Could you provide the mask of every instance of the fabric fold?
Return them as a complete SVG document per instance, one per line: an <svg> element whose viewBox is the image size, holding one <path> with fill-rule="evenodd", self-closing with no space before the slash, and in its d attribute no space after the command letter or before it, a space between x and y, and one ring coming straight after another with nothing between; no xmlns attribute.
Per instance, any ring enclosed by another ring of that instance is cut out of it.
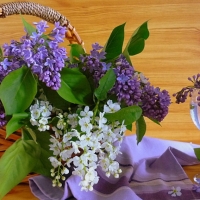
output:
<svg viewBox="0 0 200 200"><path fill-rule="evenodd" d="M192 182L182 168L183 165L189 165L200 164L200 162L196 159L193 148L194 144L188 143L164 140L148 137L144 137L142 142L137 145L136 135L126 136L121 148L122 153L117 157L117 161L120 163L122 171L119 178L117 179L113 177L106 177L104 172L100 168L96 169L100 178L99 183L94 186L94 190L90 192L81 191L81 187L79 185L80 177L72 175L65 181L64 189L56 188L52 189L51 180L42 176L34 177L30 179L30 184L31 190L35 196L42 200L55 200L59 199L64 200L68 199L85 200L85 199L90 200L131 200L159 200L163 199L167 200L176 199L167 193L173 187L181 187L182 195L176 198L179 199L186 200L200 198L200 194L192 190Z"/></svg>
<svg viewBox="0 0 200 200"><path fill-rule="evenodd" d="M63 188L54 187L53 188L51 179L48 178L43 176L36 176L34 177L29 179L29 182L30 188L33 194L38 198L44 200L60 200L62 197L64 193L64 192Z"/></svg>

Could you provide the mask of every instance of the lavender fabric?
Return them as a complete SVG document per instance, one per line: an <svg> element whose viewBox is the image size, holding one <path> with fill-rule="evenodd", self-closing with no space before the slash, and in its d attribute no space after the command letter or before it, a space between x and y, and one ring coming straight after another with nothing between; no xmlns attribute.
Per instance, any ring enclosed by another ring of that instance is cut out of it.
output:
<svg viewBox="0 0 200 200"><path fill-rule="evenodd" d="M174 199L185 200L200 199L200 194L192 189L193 183L187 176L182 167L182 166L200 164L200 162L196 159L193 148L200 146L189 143L156 139L157 138L144 137L141 143L140 142L137 146L136 135L126 136L121 149L122 153L117 158L117 159L121 166L122 172L118 179L111 177L107 178L102 170L98 167L98 173L100 177L99 183L94 186L94 190L90 192L81 191L79 186L80 178L77 176L72 175L66 180L64 188L53 188L51 185L51 180L42 176L38 176L34 177L29 180L31 191L39 200L64 200L68 199L85 200L142 200L167 200ZM172 197L168 192L173 187L177 187L181 187L182 196Z"/></svg>

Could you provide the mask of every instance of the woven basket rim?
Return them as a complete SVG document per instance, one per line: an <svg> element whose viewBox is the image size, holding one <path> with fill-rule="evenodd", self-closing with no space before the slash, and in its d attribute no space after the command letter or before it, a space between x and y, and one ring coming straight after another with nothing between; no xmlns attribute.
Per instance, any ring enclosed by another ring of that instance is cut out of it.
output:
<svg viewBox="0 0 200 200"><path fill-rule="evenodd" d="M84 42L83 41L76 30L74 26L71 25L69 20L67 18L57 11L49 7L42 5L38 3L30 2L10 2L6 3L0 4L0 18L5 18L10 15L15 15L19 14L26 15L30 15L38 17L47 21L51 23L60 22L61 25L67 27L67 31L65 36L66 38L70 43L71 44L76 43L81 45L84 46Z"/></svg>

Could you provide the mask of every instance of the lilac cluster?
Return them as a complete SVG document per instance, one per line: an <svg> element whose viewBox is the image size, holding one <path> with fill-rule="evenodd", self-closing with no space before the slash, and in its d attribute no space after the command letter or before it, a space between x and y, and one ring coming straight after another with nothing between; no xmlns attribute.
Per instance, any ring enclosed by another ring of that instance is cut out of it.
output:
<svg viewBox="0 0 200 200"><path fill-rule="evenodd" d="M36 74L42 82L44 82L47 86L52 88L54 90L58 90L60 86L60 72L65 65L65 61L67 58L66 53L67 55L66 49L62 47L59 47L59 43L63 42L63 38L65 37L66 27L60 26L59 22L55 23L55 27L49 35L49 37L45 36L44 33L48 27L46 21L42 21L38 23L34 23L36 26L36 32L34 32L29 37L28 33L26 36L22 37L20 42L15 41L11 41L11 45L5 44L3 45L4 53L4 60L0 64L0 83L6 75L10 72L14 70L19 68L24 65L31 68L32 72Z"/></svg>
<svg viewBox="0 0 200 200"><path fill-rule="evenodd" d="M114 86L109 93L114 94L117 96L119 102L120 102L124 101L128 106L130 105L137 104L141 101L140 97L142 92L139 79L135 76L133 76L134 72L134 70L132 66L131 66L123 55L120 55L118 59L115 62L114 70L117 78L116 82ZM103 51L99 52L102 48L99 44L96 43L92 45L93 49L91 51L90 55L83 56L83 54L80 58L80 60L83 64L82 68L86 74L90 76L92 75L92 78L94 82L95 87L97 87L100 79L106 72L111 66L111 63L102 62L101 60L105 59L105 54L107 54Z"/></svg>
<svg viewBox="0 0 200 200"><path fill-rule="evenodd" d="M149 118L154 119L160 122L161 122L168 113L168 108L171 102L170 103L170 98L169 94L166 90L160 91L160 88L157 87L155 88L148 83L144 85L142 95L141 97L142 101L141 107L143 111L143 115Z"/></svg>
<svg viewBox="0 0 200 200"><path fill-rule="evenodd" d="M103 47L98 44L99 43L94 43L92 46L93 49L90 51L90 55L83 56L82 54L80 57L80 61L82 62L83 66L82 68L85 73L90 76L92 76L92 78L94 82L94 86L97 87L99 82L99 81L104 74L105 76L106 71L110 68L111 64L111 63L102 62L101 60L105 59L105 56L106 52L104 51L99 52Z"/></svg>
<svg viewBox="0 0 200 200"><path fill-rule="evenodd" d="M160 91L160 88L154 88L142 74L135 71L133 67L127 60L122 53L112 64L114 70L116 75L116 81L113 87L109 92L117 97L118 102L121 102L128 106L134 105L138 105L142 107L144 116L154 119L158 121L162 121L168 112L168 107L170 103L170 96L166 90ZM90 55L82 56L81 55L80 60L84 66L82 68L87 75L92 76L95 86L98 87L99 80L106 72L111 66L111 63L107 63L100 61L105 58L105 51L98 52L103 48L99 44L95 43L92 50Z"/></svg>
<svg viewBox="0 0 200 200"><path fill-rule="evenodd" d="M117 78L116 82L114 86L111 90L110 93L116 95L119 102L120 102L124 101L128 106L130 105L137 104L141 101L140 97L142 92L140 85L140 81L137 76L133 76L134 72L134 70L132 66L131 66L123 55L120 55L118 59L115 62L114 70ZM100 79L106 72L111 66L111 63L101 62L103 61L100 60L105 59L105 54L107 54L103 51L99 52L102 48L98 43L93 44L93 48L90 55L83 56L83 54L80 58L80 60L83 64L82 68L86 74L90 76L92 75L92 78L94 82L95 87L97 87Z"/></svg>
<svg viewBox="0 0 200 200"><path fill-rule="evenodd" d="M116 82L114 86L110 91L111 93L116 95L119 102L120 102L124 101L128 106L133 105L138 105L141 100L141 96L142 92L141 85L140 81L137 76L134 76L134 68L129 63L123 55L120 55L118 59L115 61L115 65L114 69L116 76Z"/></svg>
<svg viewBox="0 0 200 200"><path fill-rule="evenodd" d="M192 86L188 86L183 88L178 92L172 95L176 98L176 103L184 103L189 95L190 98L194 89L200 89L200 82L199 77L200 79L200 74L196 74L198 75L193 75L192 77L188 77L188 80L192 82L193 85ZM197 100L200 101L200 93L198 98L197 96ZM200 102L198 105L200 106Z"/></svg>

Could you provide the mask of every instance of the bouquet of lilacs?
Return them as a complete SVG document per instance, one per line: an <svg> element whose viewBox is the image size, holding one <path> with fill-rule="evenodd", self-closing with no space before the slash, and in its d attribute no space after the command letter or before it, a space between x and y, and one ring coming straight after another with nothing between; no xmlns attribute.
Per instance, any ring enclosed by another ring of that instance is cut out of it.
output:
<svg viewBox="0 0 200 200"><path fill-rule="evenodd" d="M130 56L138 54L144 49L145 41L149 35L146 21L133 34L122 52L125 23L114 28L105 46L94 43L89 55L81 45L75 44L70 44L69 56L66 49L60 45L64 40L67 29L56 22L54 29L46 35L47 22L43 21L34 23L34 27L22 19L26 33L19 41L13 41L9 44L4 44L0 54L0 127L6 127L6 138L20 129L22 137L14 142L6 151L0 159L0 180L4 180L0 185L0 198L4 195L24 178L28 174L32 172L51 177L53 186L62 187L64 181L69 174L79 175L81 179L80 184L82 190L92 190L94 184L98 183L99 177L96 169L100 166L107 176L113 176L117 178L121 172L120 165L115 159L120 152L120 147L127 129L132 130L133 121L136 125L137 143L141 141L146 131L145 116L158 124L167 116L170 101L170 97L167 91L151 85L148 79L140 72L136 71L132 65Z"/></svg>

